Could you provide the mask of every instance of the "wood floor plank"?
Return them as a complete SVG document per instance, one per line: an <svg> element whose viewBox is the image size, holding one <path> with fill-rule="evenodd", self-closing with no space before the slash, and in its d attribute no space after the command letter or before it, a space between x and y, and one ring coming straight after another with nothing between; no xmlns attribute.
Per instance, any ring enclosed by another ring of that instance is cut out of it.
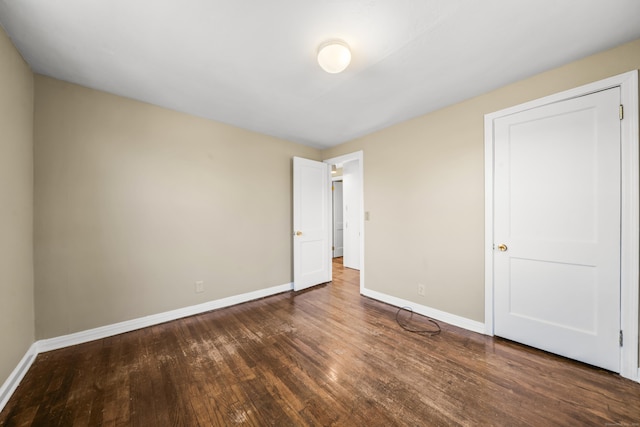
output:
<svg viewBox="0 0 640 427"><path fill-rule="evenodd" d="M442 323L440 335L428 336L406 332L395 322L396 308L359 295L359 272L343 267L339 259L334 264L334 282L300 292L290 292L100 340L39 355L0 415L0 426L228 426L487 426L640 425L640 385L618 375L499 338L488 337ZM419 315L411 320L430 327Z"/></svg>

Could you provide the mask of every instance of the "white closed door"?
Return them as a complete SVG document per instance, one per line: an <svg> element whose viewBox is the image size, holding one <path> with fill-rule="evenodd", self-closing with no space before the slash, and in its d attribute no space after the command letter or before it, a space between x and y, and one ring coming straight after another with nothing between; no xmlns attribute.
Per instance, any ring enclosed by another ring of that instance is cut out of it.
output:
<svg viewBox="0 0 640 427"><path fill-rule="evenodd" d="M494 130L494 331L496 335L616 372L620 372L620 193L621 167L620 150L619 87L537 108L495 119Z"/></svg>
<svg viewBox="0 0 640 427"><path fill-rule="evenodd" d="M294 290L298 291L322 283L331 281L331 218L330 173L329 166L325 163L294 157L293 162L293 234Z"/></svg>

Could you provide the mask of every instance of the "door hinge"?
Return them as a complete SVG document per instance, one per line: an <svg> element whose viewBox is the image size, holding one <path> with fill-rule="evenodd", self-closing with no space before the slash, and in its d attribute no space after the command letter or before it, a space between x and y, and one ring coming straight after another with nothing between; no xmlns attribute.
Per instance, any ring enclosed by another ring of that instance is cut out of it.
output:
<svg viewBox="0 0 640 427"><path fill-rule="evenodd" d="M619 335L619 344L621 348L623 345L623 332L624 331L620 330Z"/></svg>
<svg viewBox="0 0 640 427"><path fill-rule="evenodd" d="M335 246L332 246L332 251L335 251Z"/></svg>
<svg viewBox="0 0 640 427"><path fill-rule="evenodd" d="M623 105L620 105L619 108L619 119L622 120L624 116Z"/></svg>

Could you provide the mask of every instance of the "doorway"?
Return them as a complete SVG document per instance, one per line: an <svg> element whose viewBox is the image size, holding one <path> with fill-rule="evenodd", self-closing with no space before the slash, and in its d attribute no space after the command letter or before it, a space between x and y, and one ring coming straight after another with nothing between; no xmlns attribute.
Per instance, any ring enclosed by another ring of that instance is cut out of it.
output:
<svg viewBox="0 0 640 427"><path fill-rule="evenodd" d="M336 165L332 165L332 175L335 167L335 176L332 176L333 215L333 233L332 256L335 259L343 256L344 252L344 214L343 191L343 183L340 169Z"/></svg>
<svg viewBox="0 0 640 427"><path fill-rule="evenodd" d="M361 292L364 287L364 249L363 245L364 237L363 188L363 153L360 151L353 153L325 160L324 162L332 166L332 171L336 169L333 180L341 182L343 203L342 210L342 217L338 216L342 223L343 230L342 234L343 240L342 260L344 267L360 271L359 279Z"/></svg>

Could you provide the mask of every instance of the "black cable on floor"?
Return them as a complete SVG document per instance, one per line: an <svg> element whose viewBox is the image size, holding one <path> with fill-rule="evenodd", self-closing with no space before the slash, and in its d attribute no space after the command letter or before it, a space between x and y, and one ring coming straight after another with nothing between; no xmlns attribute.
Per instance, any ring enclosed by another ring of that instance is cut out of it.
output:
<svg viewBox="0 0 640 427"><path fill-rule="evenodd" d="M406 306L404 307L400 307L396 313L396 322L405 330L409 332L421 334L430 336L440 334L441 330L439 324L435 321L427 317L425 317L426 320L434 325L436 329L432 330L426 329L419 329L409 326L407 322L411 321L413 317L413 311L411 307ZM399 317L401 311L410 311L410 317L405 321L401 321Z"/></svg>

